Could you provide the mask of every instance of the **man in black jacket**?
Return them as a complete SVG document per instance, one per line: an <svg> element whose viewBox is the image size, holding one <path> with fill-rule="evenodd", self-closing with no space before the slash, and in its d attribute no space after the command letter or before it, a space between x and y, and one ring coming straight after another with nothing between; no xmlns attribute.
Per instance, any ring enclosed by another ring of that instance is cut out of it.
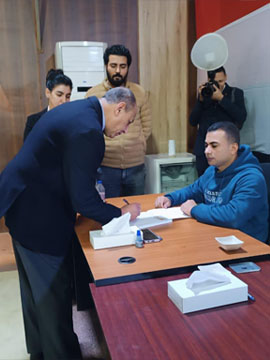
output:
<svg viewBox="0 0 270 360"><path fill-rule="evenodd" d="M225 68L221 67L213 71L208 71L208 78L210 83L200 85L198 89L198 98L194 108L190 115L189 121L192 126L197 126L198 130L195 145L193 152L196 156L196 165L198 176L202 175L208 166L207 160L204 154L205 142L205 137L209 126L216 122L225 121L232 121L240 130L246 118L246 110L244 100L244 95L242 90L235 87L230 87L226 82L227 78Z"/></svg>
<svg viewBox="0 0 270 360"><path fill-rule="evenodd" d="M103 202L95 188L96 174L104 155L105 147L103 132L111 138L127 131L129 124L133 122L137 111L135 96L129 89L120 87L109 91L100 100L94 97L63 104L42 115L44 120L37 122L21 149L0 175L0 217L6 215L6 223L12 236L15 255L19 274L27 350L31 354L30 359L43 359L47 360L58 359L81 359L80 349L77 337L73 330L72 319L72 280L75 276L76 289L82 279L77 268L82 262L86 262L74 231L76 212L104 224L126 212L130 212L133 219L140 213L140 204L132 204L119 208ZM82 274L88 286L88 274ZM84 267L83 273L88 270Z"/></svg>

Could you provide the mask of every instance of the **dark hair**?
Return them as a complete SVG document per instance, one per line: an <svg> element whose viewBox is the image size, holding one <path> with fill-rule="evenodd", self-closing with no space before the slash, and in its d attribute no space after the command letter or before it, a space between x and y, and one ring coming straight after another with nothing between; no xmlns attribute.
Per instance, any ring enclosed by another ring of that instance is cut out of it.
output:
<svg viewBox="0 0 270 360"><path fill-rule="evenodd" d="M214 79L216 74L216 73L223 72L226 77L226 72L224 67L222 67L224 66L220 67L216 69L211 71L207 71L208 78L210 79Z"/></svg>
<svg viewBox="0 0 270 360"><path fill-rule="evenodd" d="M104 61L104 64L107 65L109 61L109 56L112 55L125 56L127 59L127 63L128 67L129 67L132 61L132 58L129 50L123 45L122 45L116 44L118 45L113 45L105 50L103 57Z"/></svg>
<svg viewBox="0 0 270 360"><path fill-rule="evenodd" d="M125 87L115 87L117 88L113 88L106 92L104 96L103 96L109 104L116 104L121 102L125 102L126 106L125 110L128 111L135 107L136 105L136 99L132 91L129 89Z"/></svg>
<svg viewBox="0 0 270 360"><path fill-rule="evenodd" d="M63 70L61 69L50 69L47 74L46 79L46 88L48 88L51 92L55 87L55 86L63 84L70 87L71 91L73 87L73 85L71 80L68 76L64 75Z"/></svg>
<svg viewBox="0 0 270 360"><path fill-rule="evenodd" d="M237 143L239 147L240 143L240 134L239 130L234 123L233 123L229 121L225 121L223 122L217 122L213 124L208 128L207 133L210 132L212 132L218 130L223 130L226 134L228 140L232 143Z"/></svg>

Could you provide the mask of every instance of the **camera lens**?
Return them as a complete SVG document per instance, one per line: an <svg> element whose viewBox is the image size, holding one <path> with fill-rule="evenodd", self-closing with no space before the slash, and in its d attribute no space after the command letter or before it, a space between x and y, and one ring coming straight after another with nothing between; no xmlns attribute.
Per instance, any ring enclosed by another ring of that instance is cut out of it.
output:
<svg viewBox="0 0 270 360"><path fill-rule="evenodd" d="M201 95L204 97L211 97L213 93L214 90L212 85L210 83L206 83L201 92Z"/></svg>

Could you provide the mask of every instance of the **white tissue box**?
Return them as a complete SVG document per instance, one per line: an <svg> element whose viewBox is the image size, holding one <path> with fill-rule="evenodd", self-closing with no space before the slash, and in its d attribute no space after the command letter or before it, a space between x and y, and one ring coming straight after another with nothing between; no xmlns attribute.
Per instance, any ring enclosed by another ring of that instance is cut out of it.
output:
<svg viewBox="0 0 270 360"><path fill-rule="evenodd" d="M94 249L101 249L114 247L128 245L133 245L135 242L135 234L134 232L115 234L109 235L105 235L102 230L97 230L95 231L90 231L90 241Z"/></svg>
<svg viewBox="0 0 270 360"><path fill-rule="evenodd" d="M226 276L230 277L231 283L221 286L215 288L210 290L201 291L199 294L195 295L194 292L186 287L186 283L189 279L182 279L168 282L168 296L179 309L183 313L187 313L205 309L217 307L240 302L247 301L248 297L248 285L230 273L226 274Z"/></svg>

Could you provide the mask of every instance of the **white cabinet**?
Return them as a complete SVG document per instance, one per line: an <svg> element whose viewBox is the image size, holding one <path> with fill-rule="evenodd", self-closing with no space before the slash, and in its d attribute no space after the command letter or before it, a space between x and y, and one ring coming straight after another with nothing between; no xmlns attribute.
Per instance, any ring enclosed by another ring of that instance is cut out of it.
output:
<svg viewBox="0 0 270 360"><path fill-rule="evenodd" d="M146 155L145 158L146 175L145 186L145 193L159 193L168 192L185 187L186 186L193 183L197 178L197 173L195 165L195 155L188 153L176 153L176 156L168 156L168 154L164 154Z"/></svg>

